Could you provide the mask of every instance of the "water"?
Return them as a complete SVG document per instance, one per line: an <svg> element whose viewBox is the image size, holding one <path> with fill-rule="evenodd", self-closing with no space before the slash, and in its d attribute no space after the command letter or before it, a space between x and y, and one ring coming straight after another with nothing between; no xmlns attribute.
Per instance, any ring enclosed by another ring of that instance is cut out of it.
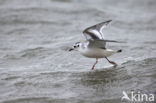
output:
<svg viewBox="0 0 156 103"><path fill-rule="evenodd" d="M156 15L155 11L156 7L156 1L154 0L97 0L30 0L0 0L0 102L3 103L75 103L121 103L122 91L142 91L146 93L156 93L156 83L155 79L156 75L155 65L156 59L156 35L155 37L156 29ZM106 60L101 59L94 71L90 70L92 65L95 61L95 59L86 58L75 52L67 52L68 48L74 43L85 39L82 34L83 29L87 27L106 20L110 20L110 19L114 21L104 31L104 37L108 39L127 41L127 43L117 44L109 43L106 47L116 50L123 48L123 52L110 57L110 59L118 63L118 67L112 67Z"/></svg>

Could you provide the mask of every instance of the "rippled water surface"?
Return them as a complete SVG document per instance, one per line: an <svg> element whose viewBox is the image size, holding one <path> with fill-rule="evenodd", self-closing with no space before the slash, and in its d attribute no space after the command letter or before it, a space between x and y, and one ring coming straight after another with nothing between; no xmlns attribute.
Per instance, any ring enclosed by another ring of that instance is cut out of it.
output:
<svg viewBox="0 0 156 103"><path fill-rule="evenodd" d="M156 94L156 36L156 0L0 0L0 102L3 103L121 103L122 91L126 91L129 93L133 90ZM118 63L118 67L113 67L104 59L100 60L94 71L90 69L95 60L81 56L78 52L67 52L68 48L78 41L85 40L81 32L87 27L106 20L113 20L111 24L105 29L103 31L105 38L114 40L125 41L126 43L117 44L109 43L107 47L114 50L123 49L122 53L113 55L110 59Z"/></svg>

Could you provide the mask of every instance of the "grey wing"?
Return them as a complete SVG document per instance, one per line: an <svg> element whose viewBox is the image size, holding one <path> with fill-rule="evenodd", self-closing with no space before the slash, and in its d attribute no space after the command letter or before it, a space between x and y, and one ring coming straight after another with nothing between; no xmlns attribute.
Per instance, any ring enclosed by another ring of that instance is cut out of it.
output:
<svg viewBox="0 0 156 103"><path fill-rule="evenodd" d="M121 43L125 43L123 42L112 40L88 40L89 44L88 42L88 47L93 48L97 48L106 49L106 42L110 42Z"/></svg>
<svg viewBox="0 0 156 103"><path fill-rule="evenodd" d="M92 26L87 28L83 31L83 33L87 40L103 40L104 38L103 37L103 33L102 32L103 28L107 26L107 24L111 22L113 20L109 20L104 22L103 22Z"/></svg>
<svg viewBox="0 0 156 103"><path fill-rule="evenodd" d="M106 49L106 42L105 41L93 40L95 41L92 40L87 41L89 42L88 45L89 48L97 48Z"/></svg>

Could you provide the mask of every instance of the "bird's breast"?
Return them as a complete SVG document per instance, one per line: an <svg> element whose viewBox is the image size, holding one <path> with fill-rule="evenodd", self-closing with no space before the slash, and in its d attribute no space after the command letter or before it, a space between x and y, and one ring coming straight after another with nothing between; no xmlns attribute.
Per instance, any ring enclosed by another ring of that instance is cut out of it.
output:
<svg viewBox="0 0 156 103"><path fill-rule="evenodd" d="M90 58L101 58L108 57L114 54L116 52L114 50L108 49L101 49L99 48L100 49L96 48L91 49L93 48L89 49L87 48L85 49L80 51L82 55L83 55Z"/></svg>

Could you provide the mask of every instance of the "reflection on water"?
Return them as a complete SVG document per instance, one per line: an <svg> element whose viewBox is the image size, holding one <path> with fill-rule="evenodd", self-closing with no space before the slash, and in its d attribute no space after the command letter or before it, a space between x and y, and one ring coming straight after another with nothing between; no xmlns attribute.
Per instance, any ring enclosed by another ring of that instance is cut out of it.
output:
<svg viewBox="0 0 156 103"><path fill-rule="evenodd" d="M82 78L82 82L84 82L84 85L89 86L99 85L103 85L103 86L109 83L112 83L118 80L118 78L116 78L117 74L118 74L116 68L109 68L105 70L96 70L95 72L91 72L84 74L84 77Z"/></svg>

